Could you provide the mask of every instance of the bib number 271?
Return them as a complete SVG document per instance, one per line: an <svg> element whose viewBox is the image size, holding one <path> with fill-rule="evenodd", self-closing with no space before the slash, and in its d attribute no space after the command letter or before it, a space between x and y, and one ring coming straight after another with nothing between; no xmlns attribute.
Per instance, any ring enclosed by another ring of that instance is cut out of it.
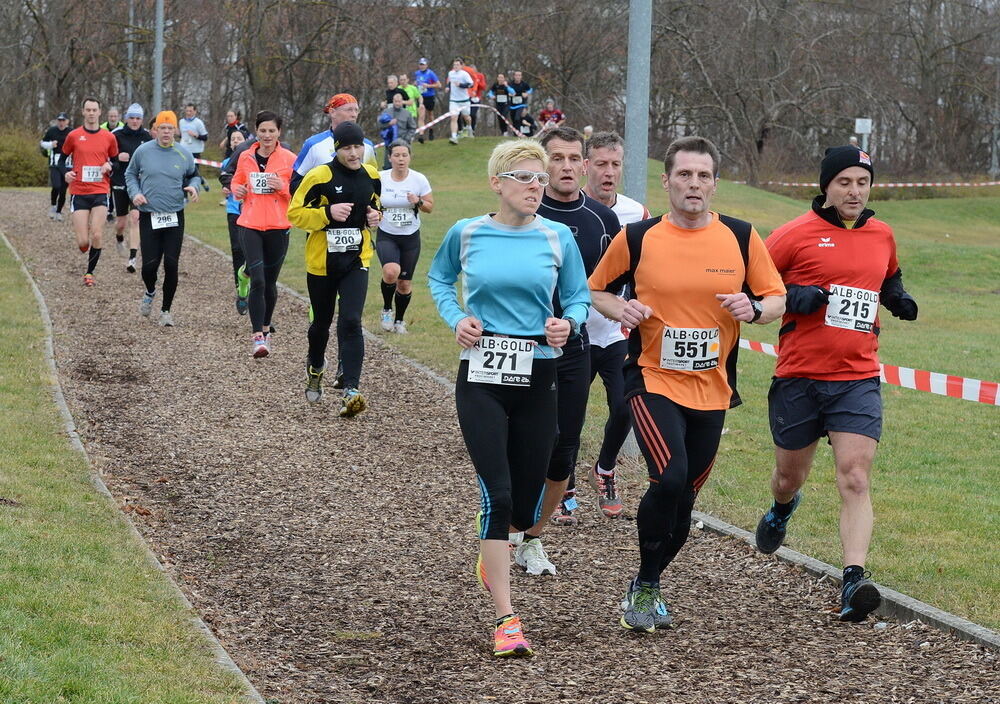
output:
<svg viewBox="0 0 1000 704"><path fill-rule="evenodd" d="M530 386L534 348L531 341L522 339L491 336L484 337L470 350L467 380L471 382L497 384L513 386Z"/></svg>

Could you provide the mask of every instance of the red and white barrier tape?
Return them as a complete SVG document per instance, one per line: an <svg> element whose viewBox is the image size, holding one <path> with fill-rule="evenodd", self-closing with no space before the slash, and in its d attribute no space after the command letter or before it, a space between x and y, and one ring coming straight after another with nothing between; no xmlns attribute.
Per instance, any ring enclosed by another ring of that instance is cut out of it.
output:
<svg viewBox="0 0 1000 704"><path fill-rule="evenodd" d="M196 164L210 166L218 168L222 168L222 163L220 162L196 158L194 160Z"/></svg>
<svg viewBox="0 0 1000 704"><path fill-rule="evenodd" d="M983 187L1000 186L1000 181L988 181L986 182L907 182L873 183L872 188L895 188L918 187ZM819 183L811 182L788 182L768 181L763 184L768 185L787 187L803 187L820 188Z"/></svg>
<svg viewBox="0 0 1000 704"><path fill-rule="evenodd" d="M881 364L880 378L882 382L910 389L923 391L945 396L992 405L1000 405L1000 384L992 382L885 364ZM740 347L752 350L776 357L778 348L771 344L740 338Z"/></svg>

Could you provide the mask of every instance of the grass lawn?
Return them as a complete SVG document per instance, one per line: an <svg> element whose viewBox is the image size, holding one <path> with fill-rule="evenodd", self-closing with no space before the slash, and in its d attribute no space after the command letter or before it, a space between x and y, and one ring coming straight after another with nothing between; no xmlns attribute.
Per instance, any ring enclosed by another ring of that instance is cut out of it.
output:
<svg viewBox="0 0 1000 704"><path fill-rule="evenodd" d="M43 360L43 329L31 290L7 247L0 245L0 309L4 310L5 334L0 339L0 519L0 701L22 704L51 704L55 702L92 702L184 704L243 701L238 683L215 664L204 640L174 598L164 576L152 569L112 506L90 484L86 462L67 442L50 392L49 371Z"/></svg>
<svg viewBox="0 0 1000 704"><path fill-rule="evenodd" d="M878 580L911 595L994 628L1000 627L1000 501L996 487L1000 481L996 458L1000 410L993 407L887 386L884 390L886 423L874 477L874 498L877 522L869 566ZM995 303L1000 286L1000 197L874 202L871 207L895 229L906 284L920 304L920 321L904 324L883 311L882 358L888 363L991 380L1000 377L995 351L999 326ZM486 161L496 139L479 138L451 146L443 140L416 146L413 167L428 176L435 191L435 213L423 217L423 251L414 282L414 297L408 313L409 336L385 335L390 345L452 378L457 366L457 349L451 333L439 319L426 288L426 269L447 228L458 219L490 211L496 202L486 183ZM728 415L728 430L713 475L700 499L700 507L750 530L769 501L768 484L773 458L766 416L766 394L774 360L745 350L740 361L741 392L746 404ZM825 446L818 454L804 502L789 530L789 546L836 565L841 561L837 526L839 506L829 449ZM763 236L808 208L808 202L722 181L715 204L718 210L752 221ZM224 215L216 189L188 212L188 230L225 249L229 248ZM603 390L595 384L581 456L583 462L593 461L604 419ZM305 288L302 233L296 231L281 279L302 292ZM663 213L668 203L659 180L661 165L651 160L647 205L653 213ZM365 322L367 329L377 332L380 303L378 265L374 259ZM778 325L745 330L751 338L774 342ZM633 506L643 483L638 474L626 500Z"/></svg>

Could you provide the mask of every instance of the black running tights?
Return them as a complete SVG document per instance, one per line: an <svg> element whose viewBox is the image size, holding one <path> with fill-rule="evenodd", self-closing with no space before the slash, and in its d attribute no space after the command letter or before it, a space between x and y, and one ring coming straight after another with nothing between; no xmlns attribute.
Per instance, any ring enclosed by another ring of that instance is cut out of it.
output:
<svg viewBox="0 0 1000 704"><path fill-rule="evenodd" d="M245 271L252 281L248 299L250 321L254 332L265 332L270 325L277 298L277 282L289 245L289 230L258 230L242 227L241 232L242 246L246 264Z"/></svg>
<svg viewBox="0 0 1000 704"><path fill-rule="evenodd" d="M178 211L178 226L153 230L151 222L151 214L147 212L140 212L139 225L142 260L141 275L148 292L155 291L160 264L162 259L164 271L163 284L162 311L169 311L178 285L179 257L181 252L184 230L184 211Z"/></svg>
<svg viewBox="0 0 1000 704"><path fill-rule="evenodd" d="M364 353L364 340L361 322L363 308L367 292L368 270L358 267L343 271L328 271L328 275L322 276L307 273L307 285L314 318L308 330L309 349L308 356L310 365L318 369L326 364L325 354L336 303L339 297L339 311L337 317L338 356L341 362L344 376L344 388L358 388Z"/></svg>

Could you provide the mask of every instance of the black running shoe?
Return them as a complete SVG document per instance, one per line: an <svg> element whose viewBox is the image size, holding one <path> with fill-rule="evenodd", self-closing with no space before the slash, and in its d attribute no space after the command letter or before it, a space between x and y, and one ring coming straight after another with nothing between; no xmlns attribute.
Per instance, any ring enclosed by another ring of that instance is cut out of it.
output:
<svg viewBox="0 0 1000 704"><path fill-rule="evenodd" d="M755 539L758 550L765 554L774 553L783 543L786 533L787 524L792 514L802 498L801 492L797 492L792 501L792 508L787 516L782 517L775 514L773 505L765 515L760 519L756 531Z"/></svg>
<svg viewBox="0 0 1000 704"><path fill-rule="evenodd" d="M864 572L860 578L844 583L842 590L842 607L839 617L839 621L858 622L864 621L868 615L879 607L881 602L881 596L875 584L869 578L871 572Z"/></svg>

